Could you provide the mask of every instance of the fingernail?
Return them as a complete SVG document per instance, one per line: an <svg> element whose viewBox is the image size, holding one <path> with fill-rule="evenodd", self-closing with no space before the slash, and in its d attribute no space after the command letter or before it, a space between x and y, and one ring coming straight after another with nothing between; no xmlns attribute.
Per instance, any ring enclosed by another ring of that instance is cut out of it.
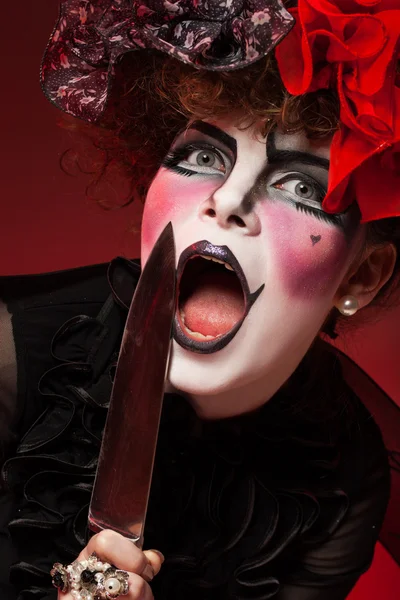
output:
<svg viewBox="0 0 400 600"><path fill-rule="evenodd" d="M142 577L148 582L152 581L152 580L154 577L154 571L153 567L149 564L148 563L142 573Z"/></svg>
<svg viewBox="0 0 400 600"><path fill-rule="evenodd" d="M152 552L156 553L159 557L161 561L162 564L165 560L165 557L164 556L159 550L151 549L151 553Z"/></svg>

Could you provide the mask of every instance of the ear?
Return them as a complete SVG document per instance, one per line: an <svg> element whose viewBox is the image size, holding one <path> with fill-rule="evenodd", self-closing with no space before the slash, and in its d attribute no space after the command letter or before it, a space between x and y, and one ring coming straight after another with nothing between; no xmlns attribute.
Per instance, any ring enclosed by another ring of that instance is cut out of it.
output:
<svg viewBox="0 0 400 600"><path fill-rule="evenodd" d="M396 261L397 255L396 247L392 244L388 244L370 248L363 255L362 259L352 266L342 282L335 296L334 302L336 307L342 297L349 295L353 296L357 299L360 309L371 303L381 289L389 280L392 276Z"/></svg>

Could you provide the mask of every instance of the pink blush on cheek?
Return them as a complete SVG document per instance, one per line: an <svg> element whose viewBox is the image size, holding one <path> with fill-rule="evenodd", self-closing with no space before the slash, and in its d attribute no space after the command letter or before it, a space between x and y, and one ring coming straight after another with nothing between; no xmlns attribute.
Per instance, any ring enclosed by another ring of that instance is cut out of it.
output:
<svg viewBox="0 0 400 600"><path fill-rule="evenodd" d="M160 234L170 220L175 227L185 221L194 211L198 211L201 205L216 189L215 182L194 180L194 177L184 177L168 171L164 170L157 175L150 188L146 198L143 216L141 233L142 245L142 257L146 259Z"/></svg>
<svg viewBox="0 0 400 600"><path fill-rule="evenodd" d="M271 202L265 201L265 220L267 227L267 235L271 240L272 249L278 270L278 274L286 290L293 296L309 299L335 292L350 250L343 231L333 224L326 223L311 215L307 215L282 202L277 201Z"/></svg>

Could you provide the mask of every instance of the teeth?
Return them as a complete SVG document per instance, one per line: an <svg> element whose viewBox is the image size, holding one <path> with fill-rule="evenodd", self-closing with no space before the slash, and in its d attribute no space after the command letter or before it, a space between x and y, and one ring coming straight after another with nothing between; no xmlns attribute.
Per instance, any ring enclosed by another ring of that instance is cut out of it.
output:
<svg viewBox="0 0 400 600"><path fill-rule="evenodd" d="M214 340L214 339L219 336L204 335L199 332L194 332L185 326L184 327L186 332L190 334L191 337L197 340L202 341Z"/></svg>
<svg viewBox="0 0 400 600"><path fill-rule="evenodd" d="M233 267L227 263L219 259L209 256L204 256L201 258L204 258L206 260L212 261L216 263L221 264L227 269L231 271L234 271Z"/></svg>
<svg viewBox="0 0 400 600"><path fill-rule="evenodd" d="M204 335L199 332L195 332L188 328L185 323L184 318L185 320L185 314L183 310L181 308L180 313L180 315L183 326L186 333L187 333L193 338L200 341L204 341L213 340L221 336Z"/></svg>

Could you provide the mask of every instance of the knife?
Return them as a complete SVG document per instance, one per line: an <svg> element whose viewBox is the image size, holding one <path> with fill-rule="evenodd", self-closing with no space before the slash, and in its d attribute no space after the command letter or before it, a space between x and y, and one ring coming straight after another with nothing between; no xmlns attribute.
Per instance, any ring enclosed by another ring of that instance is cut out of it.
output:
<svg viewBox="0 0 400 600"><path fill-rule="evenodd" d="M171 330L175 307L175 252L173 230L170 222L158 239L143 270L130 307L123 336L99 458L89 510L88 526L91 531L96 533L104 529L111 529L120 533L141 547L149 494L162 405L166 372L171 339Z"/></svg>

